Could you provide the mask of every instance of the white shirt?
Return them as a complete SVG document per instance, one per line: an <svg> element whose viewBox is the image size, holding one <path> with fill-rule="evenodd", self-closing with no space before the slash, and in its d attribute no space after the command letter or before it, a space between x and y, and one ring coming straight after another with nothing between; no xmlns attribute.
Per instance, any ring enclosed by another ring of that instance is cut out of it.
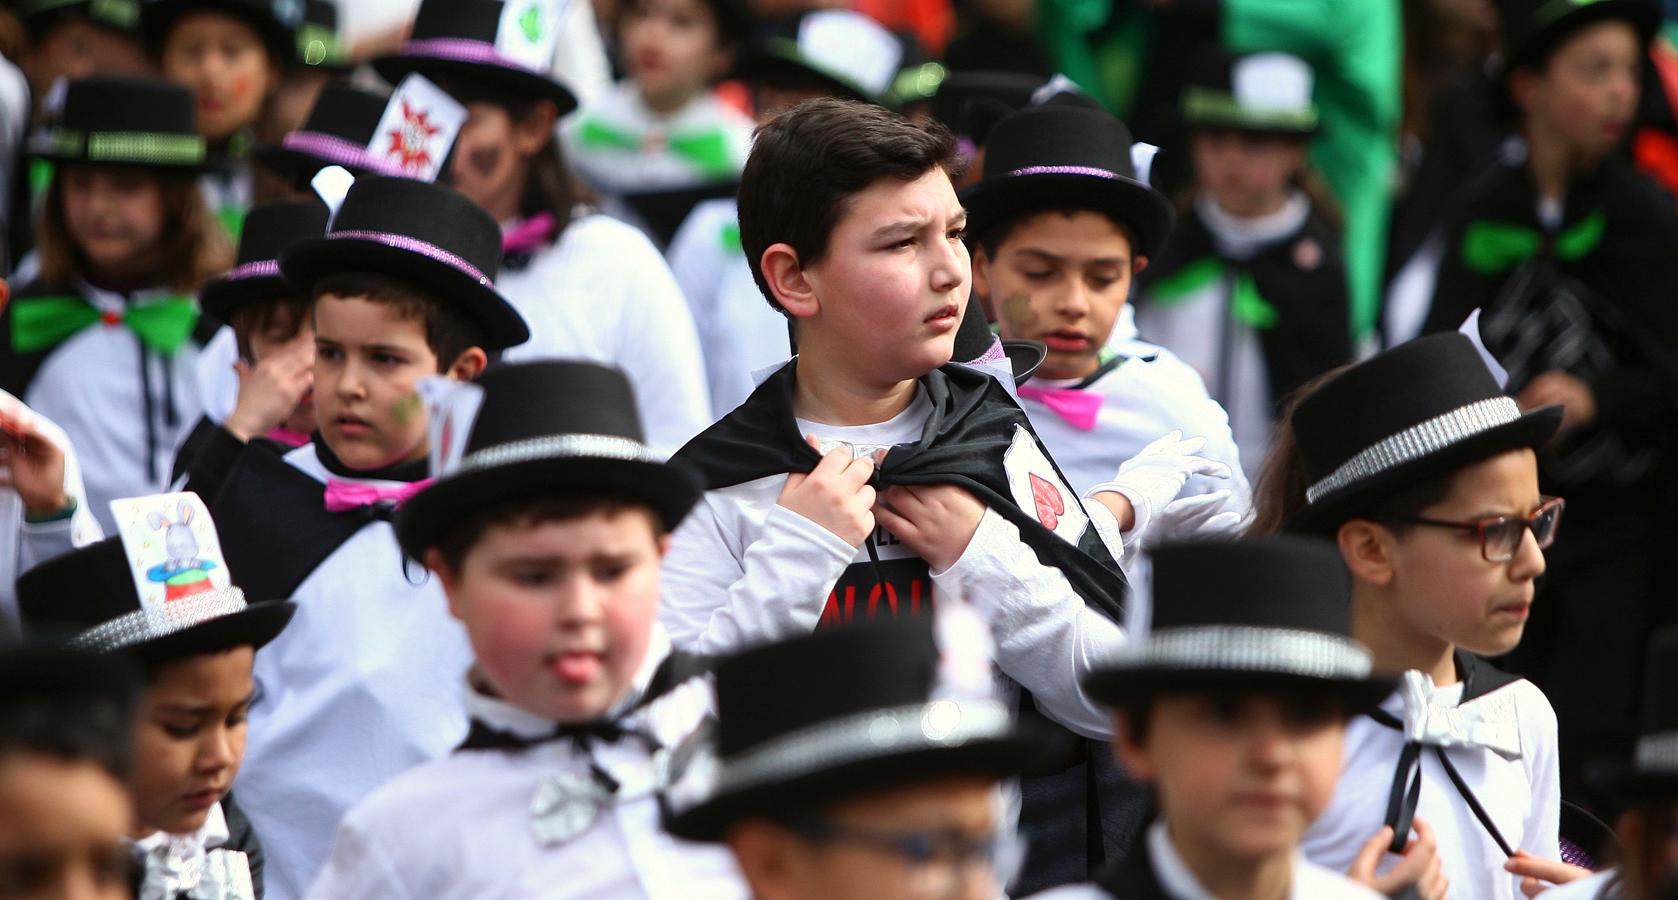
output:
<svg viewBox="0 0 1678 900"><path fill-rule="evenodd" d="M1615 868L1593 873L1590 877L1547 888L1541 896L1546 900L1607 900L1608 895L1604 893L1610 883L1618 874Z"/></svg>
<svg viewBox="0 0 1678 900"><path fill-rule="evenodd" d="M74 334L47 354L25 392L24 401L35 411L59 424L80 455L86 490L82 501L106 532L116 532L109 508L110 500L159 493L167 489L175 447L200 416L196 371L198 349L190 339L170 359L146 350L143 356L150 387L153 442L148 460L146 410L141 381L142 344L127 326L96 323ZM78 283L73 289L100 310L120 315L126 307L123 296ZM144 291L133 294L133 304L141 305L160 292Z"/></svg>
<svg viewBox="0 0 1678 900"><path fill-rule="evenodd" d="M789 319L772 307L753 280L752 269L740 246L736 202L730 198L698 203L671 241L668 255L671 268L690 307L703 349L713 414L719 418L742 404L756 386L752 372L781 363L790 358Z"/></svg>
<svg viewBox="0 0 1678 900"><path fill-rule="evenodd" d="M104 535L88 504L86 492L74 447L63 430L45 417L22 410L22 403L9 393L0 390L0 405L12 415L29 416L34 426L64 454L63 493L78 504L69 519L35 524L27 523L22 498L8 486L0 487L0 520L14 537L0 541L0 637L17 634L19 626L15 585L17 577L40 563L76 548L99 541Z"/></svg>
<svg viewBox="0 0 1678 900"><path fill-rule="evenodd" d="M666 115L648 108L637 86L628 79L621 81L569 119L564 126L567 159L582 180L603 193L617 195L680 190L737 178L744 166L754 125L750 117L725 103L708 90L698 93L680 108ZM702 139L713 142L722 154L704 165L671 149L671 139L692 141ZM622 145L629 141L638 142L635 148ZM721 169L708 168L711 163L721 163Z"/></svg>
<svg viewBox="0 0 1678 900"><path fill-rule="evenodd" d="M495 286L529 324L532 339L505 352L506 361L565 358L598 362L623 369L632 384L648 444L661 455L671 454L711 422L700 344L681 292L656 248L635 228L603 215L589 213L573 220L555 243L539 251L525 268L502 270Z"/></svg>
<svg viewBox="0 0 1678 900"><path fill-rule="evenodd" d="M205 416L218 423L223 423L236 407L240 382L234 365L238 360L237 340L230 326L222 326L200 351L196 368L201 405Z"/></svg>
<svg viewBox="0 0 1678 900"><path fill-rule="evenodd" d="M417 584L409 582L391 525L377 521L363 527L307 576L294 593L296 612L287 627L255 656L256 699L251 705L244 762L236 783L237 796L264 844L267 900L300 898L327 859L333 834L346 810L403 770L449 753L465 736L467 723L458 685L472 658L462 626L448 614L442 590L428 574ZM328 476L310 444L287 453L285 461L323 483Z"/></svg>
<svg viewBox="0 0 1678 900"><path fill-rule="evenodd" d="M1519 734L1521 757L1512 761L1484 748L1452 748L1445 751L1510 845L1546 859L1560 859L1558 840L1560 794L1555 713L1544 695L1531 683L1522 679L1475 700L1510 703ZM1342 772L1328 807L1306 832L1301 846L1312 861L1340 871L1347 871L1361 846L1382 826L1396 765L1404 742L1404 734L1362 715L1351 718L1344 742ZM1524 900L1517 877L1502 871L1505 856L1459 794L1430 747L1421 754L1421 788L1416 814L1433 828L1452 896L1480 900ZM1459 706L1462 683L1437 688L1434 701L1446 706ZM1403 702L1397 692L1382 702L1382 708L1403 720ZM1379 868L1384 872L1397 861L1389 854Z"/></svg>
<svg viewBox="0 0 1678 900"><path fill-rule="evenodd" d="M230 835L224 811L219 802L212 806L204 823L197 831L187 834L174 834L158 831L130 844L130 851L142 873L136 900L175 900L180 897L216 897L222 900L253 900L256 895L248 858L245 852L223 848Z"/></svg>
<svg viewBox="0 0 1678 900"><path fill-rule="evenodd" d="M775 503L787 477L779 474L708 492L676 532L663 568L664 588L661 615L676 645L702 654L722 653L814 631L832 602L836 610L852 602L859 611L871 598L831 596L849 565L870 563L865 548L854 547L819 525ZM1126 640L1124 629L1084 603L1060 570L1042 564L1021 539L1017 527L988 509L964 553L948 570L928 572L933 603L969 602L985 617L998 642L996 660L1001 671L1032 692L1040 710L1075 732L1098 739L1111 737L1109 712L1083 693L1080 679ZM843 442L866 450L917 440L930 406L923 395L902 414L876 425L840 427L799 420L798 426L828 446ZM882 528L875 537L882 563L915 560L915 556ZM1112 518L1100 504L1089 504L1090 522L1100 529L1113 527Z"/></svg>
<svg viewBox="0 0 1678 900"><path fill-rule="evenodd" d="M674 838L660 827L656 758L643 742L631 739L612 744L595 742L590 752L579 751L572 741L553 741L521 751L493 750L461 751L410 770L372 794L350 812L338 832L331 861L308 895L314 900L379 897L421 900L490 900L494 898L622 898L626 900L738 900L750 896L725 845L691 843ZM531 832L531 801L546 779L562 773L588 778L590 758L619 782L621 788L590 829L566 842L545 847ZM664 747L674 747L690 736L715 709L709 679L694 679L629 716L630 725L647 730ZM468 689L465 699L474 717L492 727L530 738L551 733L556 723ZM670 650L668 638L656 625L651 646L634 682L637 697Z"/></svg>

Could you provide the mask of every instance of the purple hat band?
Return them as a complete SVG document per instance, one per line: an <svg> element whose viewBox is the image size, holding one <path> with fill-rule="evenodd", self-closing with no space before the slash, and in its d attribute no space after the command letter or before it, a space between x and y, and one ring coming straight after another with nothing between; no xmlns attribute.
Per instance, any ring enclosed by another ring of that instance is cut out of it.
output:
<svg viewBox="0 0 1678 900"><path fill-rule="evenodd" d="M308 155L338 165L358 167L382 174L397 176L408 176L400 167L371 155L364 146L329 134L305 131L294 131L285 135L280 143L283 148Z"/></svg>
<svg viewBox="0 0 1678 900"><path fill-rule="evenodd" d="M1057 175L1076 175L1094 177L1112 180L1120 180L1126 177L1110 170L1094 167L1070 165L1062 166L1034 166L1013 170L1007 173L1011 176Z"/></svg>
<svg viewBox="0 0 1678 900"><path fill-rule="evenodd" d="M491 280L465 259L440 247L420 239L394 233L360 230L333 231L325 236L329 239L343 239L371 241L429 258L454 268L469 276L482 286L491 286Z"/></svg>
<svg viewBox="0 0 1678 900"><path fill-rule="evenodd" d="M257 278L275 278L282 277L278 261L271 259L253 261L239 265L228 272L223 276L224 280L229 281Z"/></svg>
<svg viewBox="0 0 1678 900"><path fill-rule="evenodd" d="M538 70L503 55L495 50L493 45L480 41L462 38L433 38L408 41L403 47L400 55L488 65L539 75L545 74Z"/></svg>

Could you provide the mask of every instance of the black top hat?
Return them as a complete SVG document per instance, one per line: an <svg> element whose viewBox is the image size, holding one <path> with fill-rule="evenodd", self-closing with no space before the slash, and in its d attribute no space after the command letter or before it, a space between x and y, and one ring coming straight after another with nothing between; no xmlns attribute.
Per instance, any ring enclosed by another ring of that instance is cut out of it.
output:
<svg viewBox="0 0 1678 900"><path fill-rule="evenodd" d="M95 76L69 83L58 123L38 129L29 140L30 153L60 164L92 164L134 166L191 172L201 168L206 158L206 140L197 132L194 100L187 89L161 79L113 76Z"/></svg>
<svg viewBox="0 0 1678 900"><path fill-rule="evenodd" d="M131 37L136 36L141 14L141 0L12 0L8 5L13 11L37 37L66 17L76 17Z"/></svg>
<svg viewBox="0 0 1678 900"><path fill-rule="evenodd" d="M248 645L259 648L275 637L291 619L296 606L288 601L247 602L237 587L194 593L148 609L136 589L121 537L113 537L76 549L32 568L19 578L17 588L19 611L26 630L36 634L71 633L70 646L98 652L126 651L151 664Z"/></svg>
<svg viewBox="0 0 1678 900"><path fill-rule="evenodd" d="M174 24L185 14L201 11L210 11L234 17L249 23L261 38L273 63L283 65L290 62L296 54L296 31L303 17L303 0L145 0L142 6L141 29L146 41L160 53Z"/></svg>
<svg viewBox="0 0 1678 900"><path fill-rule="evenodd" d="M280 299L298 294L280 274L278 256L287 248L304 240L321 237L325 232L328 216L327 207L316 201L265 204L252 208L246 218L239 243L237 263L232 270L207 282L199 293L200 305L206 314L223 323L230 323L233 311L246 304Z"/></svg>
<svg viewBox="0 0 1678 900"><path fill-rule="evenodd" d="M352 68L347 49L339 33L338 7L334 0L305 0L302 16L296 30L296 64L307 69L328 72L345 72Z"/></svg>
<svg viewBox="0 0 1678 900"><path fill-rule="evenodd" d="M131 769L132 719L142 679L130 660L33 641L0 649L0 759L16 752L35 753L68 760L89 759L121 777Z"/></svg>
<svg viewBox="0 0 1678 900"><path fill-rule="evenodd" d="M1497 4L1502 38L1502 56L1501 73L1543 61L1568 35L1597 22L1617 18L1629 22L1638 33L1641 41L1646 44L1660 26L1661 14L1656 4L1647 0L1498 0Z"/></svg>
<svg viewBox="0 0 1678 900"><path fill-rule="evenodd" d="M940 83L931 101L931 114L953 133L982 145L990 129L1005 116L1032 104L1034 94L1048 82L1042 76L1002 70L954 71Z"/></svg>
<svg viewBox="0 0 1678 900"><path fill-rule="evenodd" d="M536 66L510 57L498 49L504 21L502 0L422 0L409 39L398 54L379 57L371 62L375 70L393 85L412 72L418 72L452 92L469 92L495 98L552 100L561 116L577 107L575 96L552 77L546 61ZM506 28L522 27L516 22L510 22Z"/></svg>
<svg viewBox="0 0 1678 900"><path fill-rule="evenodd" d="M326 236L295 245L281 254L282 275L300 291L312 295L314 284L327 275L364 272L387 275L422 288L455 305L484 330L486 352L503 349L528 341L530 332L522 316L493 286L501 254L501 230L492 217L469 199L448 187L405 178L376 176L357 180L347 193Z"/></svg>
<svg viewBox="0 0 1678 900"><path fill-rule="evenodd" d="M732 823L745 818L795 816L848 797L923 780L966 773L1005 777L1035 765L1054 747L1043 736L1016 723L1012 708L990 693L991 665L987 648L964 646L945 637L961 630L940 626L935 638L934 617L917 616L845 626L751 649L722 662L715 673L719 723L711 756L690 766L670 790L667 830L691 840L721 841ZM811 691L812 683L842 676L845 690Z"/></svg>
<svg viewBox="0 0 1678 900"><path fill-rule="evenodd" d="M631 384L620 370L588 362L552 361L492 367L475 382L482 391L482 402L470 423L459 465L449 471L433 473L437 480L403 504L394 523L399 541L408 555L419 559L425 550L436 545L451 527L477 511L504 501L550 494L595 493L634 498L655 509L666 529L673 530L702 494L697 477L677 465L660 461L646 446Z"/></svg>
<svg viewBox="0 0 1678 900"><path fill-rule="evenodd" d="M1673 689L1678 683L1678 626L1668 626L1655 634L1649 645L1645 666L1645 684L1641 726L1632 761L1597 762L1586 770L1591 780L1622 802L1678 797L1678 692Z"/></svg>
<svg viewBox="0 0 1678 900"><path fill-rule="evenodd" d="M1290 693L1313 692L1341 697L1353 713L1376 704L1395 689L1395 679L1371 677L1371 653L1350 637L1350 578L1336 549L1322 540L1298 537L1271 537L1224 543L1184 543L1161 546L1153 555L1154 616L1151 633L1089 676L1084 683L1092 695L1110 704L1165 693L1229 688Z"/></svg>
<svg viewBox="0 0 1678 900"><path fill-rule="evenodd" d="M1202 50L1183 90L1181 102L1183 122L1190 126L1214 127L1269 134L1309 135L1318 128L1318 111L1312 100L1313 73L1309 64L1299 57L1277 52L1270 52L1231 56L1217 45Z"/></svg>
<svg viewBox="0 0 1678 900"><path fill-rule="evenodd" d="M805 13L763 26L741 54L733 77L753 83L788 84L816 83L835 96L893 107L895 83L909 56L908 42L863 14L850 9L829 9Z"/></svg>
<svg viewBox="0 0 1678 900"><path fill-rule="evenodd" d="M279 144L258 146L253 152L254 158L294 184L305 185L322 168L333 165L341 166L357 177L368 174L399 175L403 173L374 157L367 149L389 100L383 95L357 87L347 82L333 82L324 86L301 127L284 135Z"/></svg>
<svg viewBox="0 0 1678 900"><path fill-rule="evenodd" d="M979 303L970 299L955 336L952 359L967 364L987 362L986 355L992 351L997 342L986 322L985 314ZM1046 346L1042 342L1026 340L1000 340L1002 352L1008 360L1015 384L1023 384L1031 377L1046 359Z"/></svg>
<svg viewBox="0 0 1678 900"><path fill-rule="evenodd" d="M1307 505L1287 526L1290 530L1329 532L1401 489L1515 448L1539 448L1553 436L1561 422L1561 407L1550 406L1523 414L1514 399L1505 395L1468 337L1455 333L1423 337L1387 351L1332 377L1299 404L1292 417L1292 428L1307 487Z"/></svg>
<svg viewBox="0 0 1678 900"><path fill-rule="evenodd" d="M1053 103L1021 110L1003 119L988 134L982 180L962 193L969 212L968 232L982 237L990 228L1027 212L1058 209L1088 209L1105 211L1134 230L1136 244L1132 253L1151 257L1157 255L1175 219L1169 202L1162 194L1137 179L1131 155L1132 138L1126 125L1111 115L1079 105Z"/></svg>

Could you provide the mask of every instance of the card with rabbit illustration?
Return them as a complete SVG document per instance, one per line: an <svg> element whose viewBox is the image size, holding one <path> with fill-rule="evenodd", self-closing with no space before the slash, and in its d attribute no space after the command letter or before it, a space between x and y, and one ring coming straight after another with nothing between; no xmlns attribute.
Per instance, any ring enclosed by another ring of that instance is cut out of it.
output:
<svg viewBox="0 0 1678 900"><path fill-rule="evenodd" d="M114 500L109 503L124 547L132 577L144 607L153 608L197 594L226 589L232 584L212 518L202 500L193 492L180 492Z"/></svg>

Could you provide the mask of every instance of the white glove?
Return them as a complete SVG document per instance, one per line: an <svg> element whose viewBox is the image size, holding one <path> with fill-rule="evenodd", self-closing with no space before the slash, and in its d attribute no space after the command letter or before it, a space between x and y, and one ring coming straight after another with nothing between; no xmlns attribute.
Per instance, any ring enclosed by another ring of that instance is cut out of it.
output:
<svg viewBox="0 0 1678 900"><path fill-rule="evenodd" d="M1094 486L1085 495L1086 499L1104 491L1113 491L1125 497L1133 509L1134 521L1127 534L1132 541L1145 534L1152 520L1176 498L1191 477L1197 475L1228 479L1231 473L1226 465L1200 455L1207 441L1202 437L1183 439L1181 431L1174 431L1148 445L1134 457L1121 464L1113 480Z"/></svg>
<svg viewBox="0 0 1678 900"><path fill-rule="evenodd" d="M1172 539L1234 537L1244 532L1248 524L1248 514L1228 507L1234 495L1232 490L1225 489L1218 491L1184 497L1171 501L1160 511L1149 537L1150 546Z"/></svg>

